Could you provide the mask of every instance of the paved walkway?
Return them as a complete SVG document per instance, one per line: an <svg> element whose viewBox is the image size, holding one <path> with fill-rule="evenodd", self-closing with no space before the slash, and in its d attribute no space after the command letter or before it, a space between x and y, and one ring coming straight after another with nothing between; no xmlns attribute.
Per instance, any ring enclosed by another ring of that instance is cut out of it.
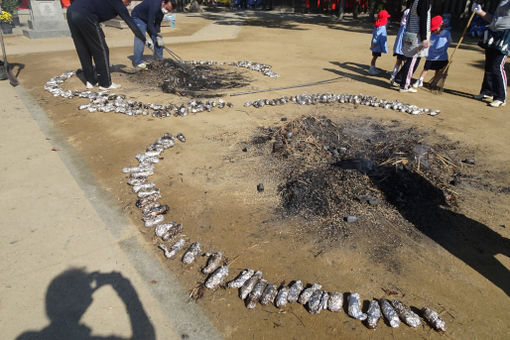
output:
<svg viewBox="0 0 510 340"><path fill-rule="evenodd" d="M190 35L175 35L171 28L163 27L162 32L164 37L165 45L169 46L173 44L226 40L235 39L241 30L241 25L244 18L231 13L221 13L222 24L213 22ZM23 26L16 29L13 35L5 35L6 48L9 55L63 51L75 49L72 39L70 37L62 38L52 38L30 39L22 35L22 29L27 27ZM133 34L128 28L122 29L104 26L103 28L109 48L124 47L128 47L133 46ZM192 19L183 14L176 13L176 25L186 25L187 21ZM234 24L228 24L229 21Z"/></svg>
<svg viewBox="0 0 510 340"><path fill-rule="evenodd" d="M174 276L146 247L136 228L115 209L109 194L98 185L85 164L54 127L44 111L34 102L22 86L12 88L7 81L0 81L0 137L0 212L2 216L0 244L0 326L2 339L32 339L86 339L96 335L98 339L114 335L123 338L146 339L220 339L220 335L195 304L189 302L186 291ZM73 48L70 39L44 39L44 42L21 37L10 40L7 49L9 54L31 53ZM231 37L239 27L221 26ZM197 32L196 39L207 39L208 33ZM120 39L111 45L133 43Z"/></svg>

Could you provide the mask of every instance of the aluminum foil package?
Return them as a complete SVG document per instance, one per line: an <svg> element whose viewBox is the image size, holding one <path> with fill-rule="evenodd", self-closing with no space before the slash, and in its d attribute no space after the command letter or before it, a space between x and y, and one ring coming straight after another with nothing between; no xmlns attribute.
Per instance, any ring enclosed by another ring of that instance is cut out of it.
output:
<svg viewBox="0 0 510 340"><path fill-rule="evenodd" d="M155 187L155 183L151 182L146 182L142 183L133 185L133 190L136 194L137 193L142 190L146 190L151 189Z"/></svg>
<svg viewBox="0 0 510 340"><path fill-rule="evenodd" d="M288 302L288 297L289 289L290 288L285 286L280 288L275 299L275 303L276 307L281 308L286 306Z"/></svg>
<svg viewBox="0 0 510 340"><path fill-rule="evenodd" d="M230 288L241 288L248 279L252 277L255 271L252 269L244 269L238 276L238 277L228 283L227 286Z"/></svg>
<svg viewBox="0 0 510 340"><path fill-rule="evenodd" d="M156 205L146 213L143 215L142 219L145 221L152 219L160 215L166 214L169 210L169 206L167 205Z"/></svg>
<svg viewBox="0 0 510 340"><path fill-rule="evenodd" d="M361 311L361 304L360 297L359 293L352 293L349 295L348 302L348 315L354 318L362 321L366 319L367 315Z"/></svg>
<svg viewBox="0 0 510 340"><path fill-rule="evenodd" d="M395 328L400 326L400 320L396 312L391 305L389 301L385 299L381 299L380 302L381 309L384 316L388 321L389 322L391 327Z"/></svg>
<svg viewBox="0 0 510 340"><path fill-rule="evenodd" d="M421 325L421 321L418 315L412 311L409 307L403 304L403 303L396 299L392 300L392 305L402 321L408 325L412 327L417 327Z"/></svg>
<svg viewBox="0 0 510 340"><path fill-rule="evenodd" d="M184 247L185 241L184 239L180 239L180 240L173 244L170 249L167 248L165 244L160 244L159 247L161 249L164 251L166 259L167 258L171 258L173 257Z"/></svg>
<svg viewBox="0 0 510 340"><path fill-rule="evenodd" d="M158 189L151 189L153 190L143 191L139 191L137 194L138 198L145 198L154 195L160 194L160 190Z"/></svg>
<svg viewBox="0 0 510 340"><path fill-rule="evenodd" d="M367 324L368 328L373 329L377 327L378 322L381 317L381 312L378 301L374 299L370 303L369 308L367 312Z"/></svg>
<svg viewBox="0 0 510 340"><path fill-rule="evenodd" d="M293 303L297 301L299 297L299 296L304 288L303 283L299 280L297 280L289 287L288 300L289 303Z"/></svg>
<svg viewBox="0 0 510 340"><path fill-rule="evenodd" d="M152 227L159 224L164 221L164 216L162 215L157 215L157 216L151 219L145 221L145 227Z"/></svg>
<svg viewBox="0 0 510 340"><path fill-rule="evenodd" d="M320 303L321 305L321 309L324 310L328 309L329 293L324 291L323 290L323 294L322 294Z"/></svg>
<svg viewBox="0 0 510 340"><path fill-rule="evenodd" d="M194 242L185 253L183 256L182 261L182 262L186 264L190 264L193 263L197 255L199 255L201 252L200 243L198 242Z"/></svg>
<svg viewBox="0 0 510 340"><path fill-rule="evenodd" d="M261 297L264 290L267 285L267 281L263 279L260 279L256 284L248 296L248 297L246 301L246 306L248 309L252 309L256 307L256 303L258 302Z"/></svg>
<svg viewBox="0 0 510 340"><path fill-rule="evenodd" d="M262 305L266 305L273 304L278 293L278 291L276 287L272 284L268 284L262 294L260 300L260 304Z"/></svg>
<svg viewBox="0 0 510 340"><path fill-rule="evenodd" d="M240 297L243 301L244 300L252 290L256 284L261 278L262 277L262 273L261 271L257 271L246 281L240 289Z"/></svg>
<svg viewBox="0 0 510 340"><path fill-rule="evenodd" d="M328 309L333 312L338 312L342 309L343 303L343 294L339 292L330 292L329 294Z"/></svg>
<svg viewBox="0 0 510 340"><path fill-rule="evenodd" d="M150 212L151 212L151 210L157 207L161 206L161 204L159 202L155 201L147 203L145 206L143 206L141 210L144 215Z"/></svg>
<svg viewBox="0 0 510 340"><path fill-rule="evenodd" d="M202 273L207 274L209 274L213 272L220 265L222 257L222 253L220 252L217 252L210 254L206 266L202 268Z"/></svg>
<svg viewBox="0 0 510 340"><path fill-rule="evenodd" d="M223 282L228 275L229 270L227 266L223 266L218 268L207 278L207 279L205 283L205 287L211 289L216 287Z"/></svg>
<svg viewBox="0 0 510 340"><path fill-rule="evenodd" d="M307 310L312 314L319 314L322 309L321 298L323 294L322 290L319 289L314 291L312 295L308 301L306 305Z"/></svg>
<svg viewBox="0 0 510 340"><path fill-rule="evenodd" d="M427 320L428 324L429 323L433 326L435 330L440 331L446 331L446 325L444 321L439 317L438 313L431 309L427 307L422 308L423 317Z"/></svg>
<svg viewBox="0 0 510 340"><path fill-rule="evenodd" d="M308 301L312 295L316 290L318 290L322 289L322 285L314 283L311 287L309 287L304 289L300 295L298 299L298 302L303 305L305 305Z"/></svg>
<svg viewBox="0 0 510 340"><path fill-rule="evenodd" d="M172 239L176 236L181 232L183 228L183 224L177 224L174 222L169 222L171 223L160 224L155 228L155 232L156 236L161 237L163 240L168 241Z"/></svg>

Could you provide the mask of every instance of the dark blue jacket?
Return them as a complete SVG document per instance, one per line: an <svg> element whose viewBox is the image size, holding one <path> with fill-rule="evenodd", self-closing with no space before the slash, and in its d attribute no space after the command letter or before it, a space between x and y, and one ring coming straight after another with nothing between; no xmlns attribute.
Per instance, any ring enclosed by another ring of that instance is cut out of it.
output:
<svg viewBox="0 0 510 340"><path fill-rule="evenodd" d="M123 19L136 36L145 42L145 37L135 24L122 0L74 0L67 10L69 10L78 12L91 18L91 19L100 23L112 19L118 15Z"/></svg>
<svg viewBox="0 0 510 340"><path fill-rule="evenodd" d="M131 13L132 17L136 17L144 21L147 25L147 30L150 36L153 37L160 32L160 26L164 15L161 10L161 0L144 0L135 7Z"/></svg>

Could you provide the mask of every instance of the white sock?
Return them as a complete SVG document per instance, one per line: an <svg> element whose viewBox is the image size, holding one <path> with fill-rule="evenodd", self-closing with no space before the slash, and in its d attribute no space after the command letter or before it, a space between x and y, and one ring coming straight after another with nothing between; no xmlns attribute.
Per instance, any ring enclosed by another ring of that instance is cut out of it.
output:
<svg viewBox="0 0 510 340"><path fill-rule="evenodd" d="M398 73L399 65L395 65L391 75L393 77Z"/></svg>

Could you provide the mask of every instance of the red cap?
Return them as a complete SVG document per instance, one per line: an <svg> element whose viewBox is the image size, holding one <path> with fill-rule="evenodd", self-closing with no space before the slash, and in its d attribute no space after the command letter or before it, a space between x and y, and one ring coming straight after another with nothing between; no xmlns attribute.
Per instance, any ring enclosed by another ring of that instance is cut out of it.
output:
<svg viewBox="0 0 510 340"><path fill-rule="evenodd" d="M378 13L377 18L377 19L375 23L375 27L378 27L386 25L388 20L391 16L389 14L386 10L382 10Z"/></svg>
<svg viewBox="0 0 510 340"><path fill-rule="evenodd" d="M431 19L430 28L430 29L432 32L435 31L440 28L443 23L443 19L440 15L436 16Z"/></svg>

